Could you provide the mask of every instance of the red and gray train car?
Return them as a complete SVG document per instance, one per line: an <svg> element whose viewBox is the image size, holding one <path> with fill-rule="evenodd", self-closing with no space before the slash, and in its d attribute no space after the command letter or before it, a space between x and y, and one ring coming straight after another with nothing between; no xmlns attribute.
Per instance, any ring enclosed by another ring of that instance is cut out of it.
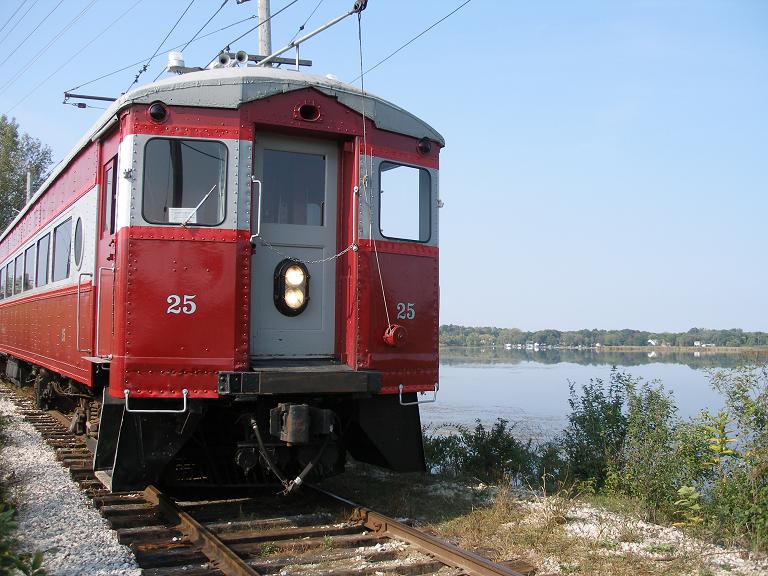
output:
<svg viewBox="0 0 768 576"><path fill-rule="evenodd" d="M157 481L259 484L277 474L286 484L341 471L347 451L356 459L403 471L424 469L418 402L423 392L436 391L438 379L438 156L444 140L432 127L401 108L334 79L272 68L251 67L214 69L185 74L133 90L117 100L54 171L0 238L0 352L8 379L32 386L41 406L64 401L76 410L73 423L95 443L95 468L113 490L133 489Z"/></svg>

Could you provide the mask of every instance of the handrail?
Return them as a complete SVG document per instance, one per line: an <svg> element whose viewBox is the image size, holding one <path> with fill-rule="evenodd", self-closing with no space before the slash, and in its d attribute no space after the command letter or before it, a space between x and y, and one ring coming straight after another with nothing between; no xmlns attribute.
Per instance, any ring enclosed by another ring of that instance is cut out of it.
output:
<svg viewBox="0 0 768 576"><path fill-rule="evenodd" d="M96 337L94 354L99 357L111 359L112 354L102 355L99 353L100 335L100 326L102 283L102 273L105 269L113 273L113 291L114 289L114 275L115 269L113 265L112 267L100 267L98 270L98 279L97 302L96 329Z"/></svg>
<svg viewBox="0 0 768 576"><path fill-rule="evenodd" d="M418 400L414 402L403 402L403 395L404 385L402 384L399 385L399 402L401 406L411 406L436 402L437 397L437 393L439 389L439 382L435 382L434 397L430 400Z"/></svg>
<svg viewBox="0 0 768 576"><path fill-rule="evenodd" d="M187 401L189 392L186 388L182 390L183 398L183 407L179 410L166 410L160 409L156 410L148 409L129 409L129 398L130 392L128 389L124 389L125 406L125 411L129 413L162 413L177 414L187 412Z"/></svg>
<svg viewBox="0 0 768 576"><path fill-rule="evenodd" d="M77 292L76 307L76 348L79 353L92 353L91 348L81 349L80 345L81 325L80 315L81 311L81 282L83 277L88 276L93 280L93 273L80 273L78 276Z"/></svg>
<svg viewBox="0 0 768 576"><path fill-rule="evenodd" d="M256 232L250 238L251 243L254 243L254 238L258 238L260 235L261 220L262 204L262 182L254 177L252 175L251 179L253 184L258 184L258 203L257 201L258 214L256 218Z"/></svg>

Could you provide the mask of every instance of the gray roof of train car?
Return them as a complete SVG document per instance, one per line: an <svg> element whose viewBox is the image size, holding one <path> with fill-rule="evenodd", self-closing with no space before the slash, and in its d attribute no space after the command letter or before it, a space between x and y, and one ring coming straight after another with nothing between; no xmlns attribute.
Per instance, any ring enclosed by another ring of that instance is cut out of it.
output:
<svg viewBox="0 0 768 576"><path fill-rule="evenodd" d="M337 99L340 103L367 116L378 128L419 138L427 137L444 146L444 138L428 124L405 110L385 100L366 92L364 100L359 88L328 77L305 74L297 71L262 67L232 67L192 72L159 81L128 92L113 103L62 161L57 165L34 196L33 201L43 193L76 155L106 127L113 122L118 111L133 103L150 103L159 100L171 105L197 106L235 109L244 103L310 87ZM0 236L0 240L23 216L33 202L29 202Z"/></svg>

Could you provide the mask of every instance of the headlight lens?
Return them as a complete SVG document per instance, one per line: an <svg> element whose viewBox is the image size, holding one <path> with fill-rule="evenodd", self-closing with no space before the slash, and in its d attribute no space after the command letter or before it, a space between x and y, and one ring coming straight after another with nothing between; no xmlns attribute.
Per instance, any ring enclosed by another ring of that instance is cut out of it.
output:
<svg viewBox="0 0 768 576"><path fill-rule="evenodd" d="M285 259L276 266L274 277L274 302L277 309L286 316L297 316L305 310L309 301L309 282L310 276L305 264L291 259Z"/></svg>
<svg viewBox="0 0 768 576"><path fill-rule="evenodd" d="M304 293L300 290L295 288L291 288L286 290L284 299L287 306L292 309L295 310L299 308L303 305L304 301Z"/></svg>
<svg viewBox="0 0 768 576"><path fill-rule="evenodd" d="M285 280L287 285L295 287L301 285L304 281L306 276L302 268L297 265L293 265L288 268L285 273Z"/></svg>

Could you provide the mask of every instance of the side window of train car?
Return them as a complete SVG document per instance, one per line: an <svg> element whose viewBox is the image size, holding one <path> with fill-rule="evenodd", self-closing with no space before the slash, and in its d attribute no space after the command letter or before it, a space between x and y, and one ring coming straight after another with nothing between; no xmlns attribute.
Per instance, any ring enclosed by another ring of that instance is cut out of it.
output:
<svg viewBox="0 0 768 576"><path fill-rule="evenodd" d="M105 167L104 178L105 188L103 201L104 217L104 232L114 235L115 229L116 187L117 181L114 177L116 169L117 157L114 157Z"/></svg>
<svg viewBox="0 0 768 576"><path fill-rule="evenodd" d="M147 222L161 224L216 226L224 222L226 208L227 149L223 143L212 141L154 138L147 142L144 155L143 196L143 217Z"/></svg>
<svg viewBox="0 0 768 576"><path fill-rule="evenodd" d="M70 271L70 250L72 230L72 219L69 218L54 229L53 244L53 261L52 280L53 282L67 278Z"/></svg>
<svg viewBox="0 0 768 576"><path fill-rule="evenodd" d="M0 300L5 299L6 281L6 270L8 270L4 267L0 269Z"/></svg>
<svg viewBox="0 0 768 576"><path fill-rule="evenodd" d="M13 262L12 260L4 270L4 275L6 279L5 290L5 296L9 297L13 295Z"/></svg>
<svg viewBox="0 0 768 576"><path fill-rule="evenodd" d="M431 234L431 177L428 170L389 162L381 162L379 170L380 232L386 238L424 242L429 241Z"/></svg>
<svg viewBox="0 0 768 576"><path fill-rule="evenodd" d="M22 253L15 260L15 274L14 291L14 295L22 293L23 283L23 273L24 265L23 260L24 258Z"/></svg>
<svg viewBox="0 0 768 576"><path fill-rule="evenodd" d="M26 291L35 287L34 281L36 269L35 262L36 264L35 254L36 246L33 244L25 250L25 260L23 282L23 290Z"/></svg>
<svg viewBox="0 0 768 576"><path fill-rule="evenodd" d="M37 243L37 263L36 286L45 286L48 282L48 269L49 259L50 237L50 233L42 237Z"/></svg>

